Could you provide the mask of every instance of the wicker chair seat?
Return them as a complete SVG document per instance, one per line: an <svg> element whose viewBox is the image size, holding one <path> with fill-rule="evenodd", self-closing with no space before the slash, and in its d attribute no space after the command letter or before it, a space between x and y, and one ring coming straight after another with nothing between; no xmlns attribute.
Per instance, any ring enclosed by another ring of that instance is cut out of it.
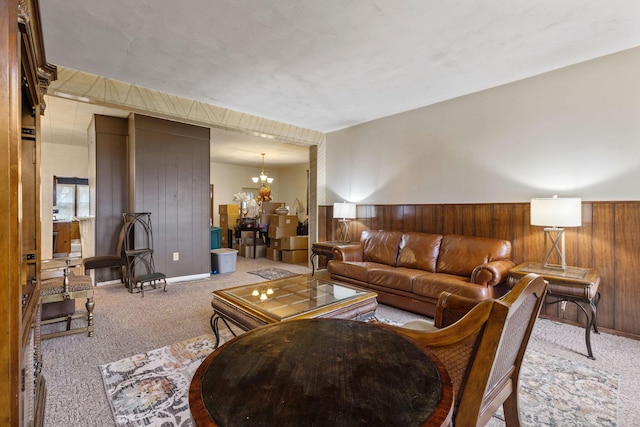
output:
<svg viewBox="0 0 640 427"><path fill-rule="evenodd" d="M65 293L64 282L64 277L56 277L42 280L41 296L47 296ZM82 275L84 276L68 276L69 285L68 286L68 292L80 292L94 289L91 277Z"/></svg>

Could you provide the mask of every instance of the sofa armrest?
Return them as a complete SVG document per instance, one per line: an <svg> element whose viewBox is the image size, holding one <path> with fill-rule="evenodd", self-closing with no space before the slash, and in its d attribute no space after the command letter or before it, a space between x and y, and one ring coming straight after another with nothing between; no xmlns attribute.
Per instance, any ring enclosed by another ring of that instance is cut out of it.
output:
<svg viewBox="0 0 640 427"><path fill-rule="evenodd" d="M471 283L480 284L486 286L496 286L506 281L508 277L508 270L516 266L512 260L498 260L481 265L476 267L473 271L470 279Z"/></svg>
<svg viewBox="0 0 640 427"><path fill-rule="evenodd" d="M349 244L345 245L341 245L333 247L332 252L334 260L343 261L351 261L362 262L364 259L363 250L363 246L360 244Z"/></svg>

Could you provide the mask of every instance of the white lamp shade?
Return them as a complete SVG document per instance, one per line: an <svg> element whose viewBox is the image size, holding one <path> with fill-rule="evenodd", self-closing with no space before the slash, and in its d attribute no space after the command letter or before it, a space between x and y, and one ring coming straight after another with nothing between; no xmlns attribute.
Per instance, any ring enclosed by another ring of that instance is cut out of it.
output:
<svg viewBox="0 0 640 427"><path fill-rule="evenodd" d="M352 203L342 202L344 203L334 203L333 208L333 218L350 219L354 219L356 216L356 204Z"/></svg>
<svg viewBox="0 0 640 427"><path fill-rule="evenodd" d="M554 197L550 198L535 198L531 199L530 209L531 225L549 227L574 227L581 226L581 217L582 211L581 198L561 198Z"/></svg>

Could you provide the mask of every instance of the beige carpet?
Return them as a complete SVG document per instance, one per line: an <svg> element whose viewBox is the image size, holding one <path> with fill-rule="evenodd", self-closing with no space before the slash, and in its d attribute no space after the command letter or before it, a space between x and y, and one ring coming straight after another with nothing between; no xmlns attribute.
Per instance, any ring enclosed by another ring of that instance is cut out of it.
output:
<svg viewBox="0 0 640 427"><path fill-rule="evenodd" d="M45 424L52 427L77 426L113 426L114 422L98 366L204 334L211 334L209 319L212 313L209 293L218 289L262 281L260 277L247 273L258 269L274 267L301 273L311 272L309 268L262 259L254 260L237 257L236 272L216 275L208 279L168 285L166 293L152 289L142 298L137 294L129 294L122 285L101 286L96 289L96 332L93 338L77 335L43 341L43 373L46 377L48 390ZM635 426L640 418L640 409L637 404L637 398L640 394L640 342L606 334L591 335L596 361L591 361L584 356L584 329L543 320L538 323L530 347L549 355L554 355L603 370L620 374L619 426ZM403 323L421 316L380 305L377 316ZM500 425L499 421L492 421L490 425Z"/></svg>

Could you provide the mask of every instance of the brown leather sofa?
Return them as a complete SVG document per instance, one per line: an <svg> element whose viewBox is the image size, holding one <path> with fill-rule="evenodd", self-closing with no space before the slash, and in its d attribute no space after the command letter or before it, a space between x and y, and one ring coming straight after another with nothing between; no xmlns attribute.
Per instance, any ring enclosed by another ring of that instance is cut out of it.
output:
<svg viewBox="0 0 640 427"><path fill-rule="evenodd" d="M359 243L336 246L333 250L333 258L328 264L328 271L332 278L376 291L379 302L402 309L433 317L440 292L445 291L477 300L500 297L508 291L507 277L509 269L516 265L511 259L511 243L505 240L450 234L446 235L411 232L405 233L393 231L363 231Z"/></svg>

